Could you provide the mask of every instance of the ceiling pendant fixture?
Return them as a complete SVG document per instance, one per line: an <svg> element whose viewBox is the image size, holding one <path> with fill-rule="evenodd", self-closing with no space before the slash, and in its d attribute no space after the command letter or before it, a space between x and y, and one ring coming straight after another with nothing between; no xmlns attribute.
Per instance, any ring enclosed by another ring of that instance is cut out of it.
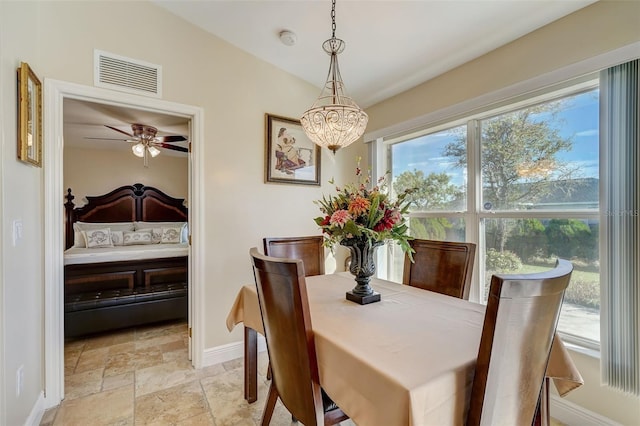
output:
<svg viewBox="0 0 640 426"><path fill-rule="evenodd" d="M345 42L335 37L336 26L335 21L335 0L332 0L331 16L332 20L332 38L323 42L323 49L331 56L329 71L326 83L317 100L301 117L301 124L306 134L313 142L322 147L326 147L335 153L339 148L347 146L356 141L365 131L368 120L368 116L347 94L340 74L337 56L345 49Z"/></svg>

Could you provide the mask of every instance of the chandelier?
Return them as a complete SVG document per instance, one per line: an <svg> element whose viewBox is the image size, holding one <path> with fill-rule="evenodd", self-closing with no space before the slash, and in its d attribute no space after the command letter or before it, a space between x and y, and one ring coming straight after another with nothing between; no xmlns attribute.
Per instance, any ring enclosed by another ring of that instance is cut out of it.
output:
<svg viewBox="0 0 640 426"><path fill-rule="evenodd" d="M335 37L336 26L335 21L335 8L336 0L332 0L331 16L332 20L332 38L323 42L323 50L330 55L330 65L327 80L317 100L302 116L300 120L305 133L313 142L322 147L326 147L335 153L338 149L349 145L361 137L365 130L368 120L368 116L347 94L340 74L337 56L345 49L345 42Z"/></svg>

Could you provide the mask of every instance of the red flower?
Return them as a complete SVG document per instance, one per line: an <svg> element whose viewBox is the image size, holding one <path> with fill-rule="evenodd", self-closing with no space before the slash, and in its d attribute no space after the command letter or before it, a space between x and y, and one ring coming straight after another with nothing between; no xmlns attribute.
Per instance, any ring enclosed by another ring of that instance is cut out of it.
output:
<svg viewBox="0 0 640 426"><path fill-rule="evenodd" d="M385 210L383 218L374 226L374 230L378 232L382 232L383 231L392 229L394 225L401 221L402 218L400 214L397 210Z"/></svg>

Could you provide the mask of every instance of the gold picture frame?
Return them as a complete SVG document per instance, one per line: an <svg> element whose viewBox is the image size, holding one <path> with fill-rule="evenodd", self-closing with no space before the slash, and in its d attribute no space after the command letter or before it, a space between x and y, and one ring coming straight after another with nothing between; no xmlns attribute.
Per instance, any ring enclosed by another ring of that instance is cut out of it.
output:
<svg viewBox="0 0 640 426"><path fill-rule="evenodd" d="M18 148L17 152L19 160L33 165L40 168L42 164L42 86L40 81L36 75L27 63L22 62L20 66L17 70L18 94Z"/></svg>
<svg viewBox="0 0 640 426"><path fill-rule="evenodd" d="M315 144L306 136L299 120L268 114L265 114L266 135L265 152L265 182L311 185L320 186L321 160L321 151L319 146Z"/></svg>

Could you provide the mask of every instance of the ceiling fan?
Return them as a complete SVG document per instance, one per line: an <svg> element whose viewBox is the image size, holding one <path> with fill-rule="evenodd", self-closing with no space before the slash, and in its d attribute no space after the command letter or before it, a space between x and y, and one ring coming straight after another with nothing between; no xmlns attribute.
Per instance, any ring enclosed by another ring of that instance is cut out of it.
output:
<svg viewBox="0 0 640 426"><path fill-rule="evenodd" d="M155 157L161 153L160 148L173 150L183 152L189 152L188 148L171 144L170 143L187 141L186 137L178 135L161 136L157 136L157 128L146 124L131 123L132 134L112 126L104 125L106 127L123 134L129 137L129 139L122 139L123 141L135 143L132 147L133 154L144 159L144 166L148 168L148 155ZM87 138L90 139L112 139L110 138Z"/></svg>

